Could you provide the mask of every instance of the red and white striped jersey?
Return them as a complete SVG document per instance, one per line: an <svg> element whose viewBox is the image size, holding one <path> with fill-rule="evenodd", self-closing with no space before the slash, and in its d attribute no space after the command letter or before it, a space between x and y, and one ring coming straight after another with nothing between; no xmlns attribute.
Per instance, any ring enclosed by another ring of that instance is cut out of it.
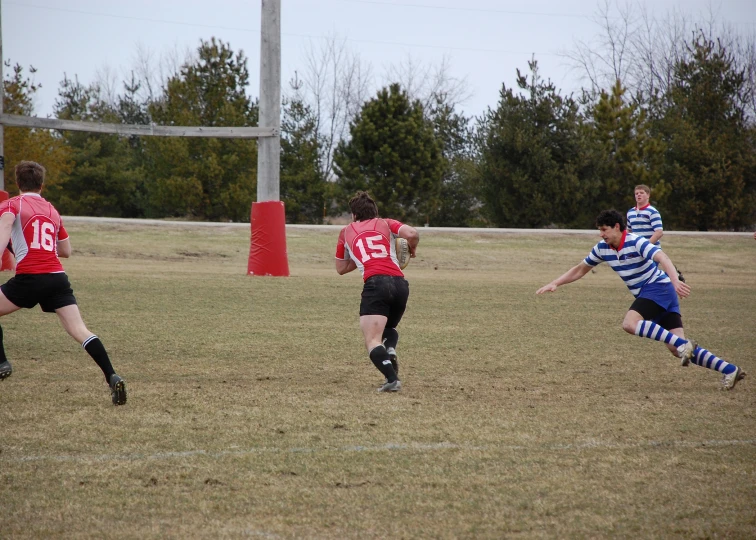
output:
<svg viewBox="0 0 756 540"><path fill-rule="evenodd" d="M373 218L373 219L354 222L343 228L339 235L336 251L336 258L342 260L352 259L360 270L364 281L374 275L404 276L401 270L396 256L394 240L404 223L391 219Z"/></svg>
<svg viewBox="0 0 756 540"><path fill-rule="evenodd" d="M63 226L60 215L53 205L36 193L25 193L0 203L0 217L8 212L16 216L12 226L11 241L17 263L16 274L40 274L65 272L57 254L57 241L68 239L68 234Z"/></svg>

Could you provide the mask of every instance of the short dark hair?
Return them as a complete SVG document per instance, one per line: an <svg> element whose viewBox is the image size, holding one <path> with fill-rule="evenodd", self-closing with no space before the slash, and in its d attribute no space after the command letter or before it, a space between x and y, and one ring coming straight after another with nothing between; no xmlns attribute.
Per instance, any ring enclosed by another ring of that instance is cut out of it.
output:
<svg viewBox="0 0 756 540"><path fill-rule="evenodd" d="M371 219L378 217L378 209L375 202L366 191L359 191L349 200L349 205L351 213L354 214L355 220L360 221Z"/></svg>
<svg viewBox="0 0 756 540"><path fill-rule="evenodd" d="M642 184L638 184L640 185L635 186L634 191L641 190L645 191L649 196L651 193L651 189L648 185Z"/></svg>
<svg viewBox="0 0 756 540"><path fill-rule="evenodd" d="M620 231L625 231L626 227L624 216L616 210L611 209L609 210L603 210L596 219L596 227L606 226L613 228L618 222L620 225Z"/></svg>
<svg viewBox="0 0 756 540"><path fill-rule="evenodd" d="M21 161L16 165L15 170L16 183L20 191L24 192L33 191L40 191L44 183L46 171L44 167L36 162L28 161Z"/></svg>

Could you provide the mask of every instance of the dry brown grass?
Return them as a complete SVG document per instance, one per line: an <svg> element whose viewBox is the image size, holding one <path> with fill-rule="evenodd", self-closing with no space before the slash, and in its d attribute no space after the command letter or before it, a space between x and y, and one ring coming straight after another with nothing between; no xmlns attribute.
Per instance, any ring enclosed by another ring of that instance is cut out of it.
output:
<svg viewBox="0 0 756 540"><path fill-rule="evenodd" d="M76 224L69 225L76 254L65 263L88 325L101 337L129 388L129 404L113 408L98 369L51 317L36 310L12 314L1 321L14 375L0 385L0 538L62 537L191 538L411 538L620 537L753 538L756 534L756 401L753 380L747 379L732 392L719 392L717 374L694 366L682 369L662 345L625 334L619 325L632 298L608 267L549 296L536 297L533 291L585 256L595 238L578 235L561 236L423 233L419 257L406 270L411 284L410 306L400 329L401 394L378 395L379 375L367 359L356 321L361 280L355 274L339 277L332 268L335 231L293 230L287 235L291 278L246 277L249 231L245 228L205 228ZM665 249L686 275L695 292L682 305L687 331L703 345L756 375L754 318L756 302L756 242L746 237L676 237L665 238Z"/></svg>

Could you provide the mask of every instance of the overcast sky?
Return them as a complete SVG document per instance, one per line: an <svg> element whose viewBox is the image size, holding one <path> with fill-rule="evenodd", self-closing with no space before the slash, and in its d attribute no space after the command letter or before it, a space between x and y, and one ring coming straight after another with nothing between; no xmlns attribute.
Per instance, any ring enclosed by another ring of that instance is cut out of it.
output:
<svg viewBox="0 0 756 540"><path fill-rule="evenodd" d="M601 31L595 20L600 3L594 0L282 0L282 74L284 89L296 70L303 72L306 53L329 39L340 41L366 65L370 65L378 84L389 68L409 61L426 66L439 66L446 58L449 76L465 80L470 97L459 108L468 115L480 115L488 106L495 108L502 83L513 87L516 68L527 69L527 62L534 53L544 77L552 80L565 94L580 88L581 82L561 53L574 49L575 41L592 42ZM201 40L216 37L229 44L234 51L243 50L248 59L251 97L259 96L260 0L10 0L1 0L3 59L38 69L33 79L42 85L35 103L36 116L51 116L59 85L65 74L88 84L107 71L122 81L136 63L139 49L156 57L197 48ZM721 22L729 23L740 33L753 36L756 31L756 0L639 0L654 16L663 17L673 9L702 21L712 9Z"/></svg>

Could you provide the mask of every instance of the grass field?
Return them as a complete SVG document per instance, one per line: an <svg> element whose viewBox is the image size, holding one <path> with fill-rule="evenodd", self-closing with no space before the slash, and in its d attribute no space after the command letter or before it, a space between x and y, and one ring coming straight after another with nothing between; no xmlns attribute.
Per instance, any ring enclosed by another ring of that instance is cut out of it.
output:
<svg viewBox="0 0 756 540"><path fill-rule="evenodd" d="M534 291L586 256L597 237L582 235L460 234L423 231L418 256L407 270L412 296L400 329L399 357L404 390L391 396L374 392L382 380L364 352L357 316L361 283L358 273L338 276L332 268L336 231L294 229L287 234L291 278L246 277L249 229L70 223L74 254L65 264L88 326L102 339L129 389L128 405L114 408L98 368L51 316L31 309L2 318L5 347L15 374L0 384L0 538L604 538L756 538L756 241L746 236L666 236L664 249L685 274L694 293L681 303L687 332L703 346L753 373L731 392L719 391L719 374L693 365L683 369L661 344L625 334L619 325L633 298L607 265L551 295L535 296Z"/></svg>

